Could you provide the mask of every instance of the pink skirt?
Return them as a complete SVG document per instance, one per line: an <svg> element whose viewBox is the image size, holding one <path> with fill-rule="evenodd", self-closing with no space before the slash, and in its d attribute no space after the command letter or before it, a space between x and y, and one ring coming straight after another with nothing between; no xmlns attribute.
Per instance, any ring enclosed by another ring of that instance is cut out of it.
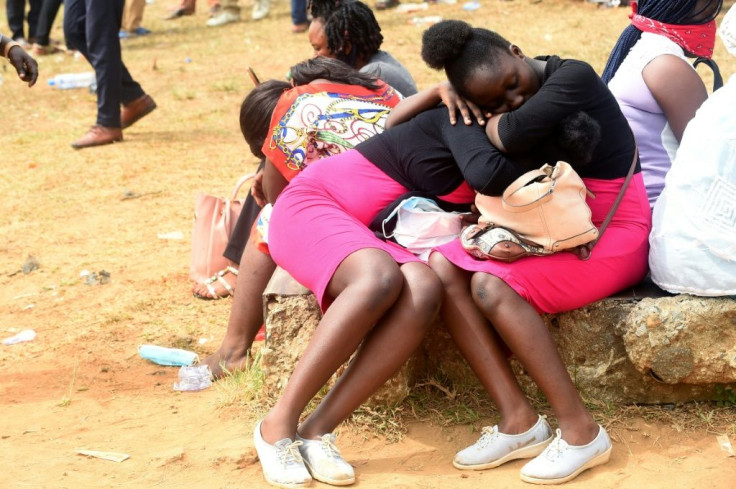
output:
<svg viewBox="0 0 736 489"><path fill-rule="evenodd" d="M279 196L274 206L269 225L269 250L274 261L315 294L324 311L332 300L325 297L325 290L341 262L353 252L367 248L376 248L388 253L397 263L422 262L417 256L395 243L382 241L367 227L377 214L409 190L391 178L355 150L353 150L312 163L294 178ZM464 182L452 195L451 201L469 203L473 201L474 193Z"/></svg>
<svg viewBox="0 0 736 489"><path fill-rule="evenodd" d="M648 269L648 238L651 227L651 212L641 173L636 173L632 178L614 217L600 240L595 246L589 260L580 260L575 254L563 252L543 257L527 257L512 263L508 263L492 260L478 260L466 253L458 239L435 249L458 267L467 271L488 273L501 279L532 305L539 313L556 313L575 309L604 298L634 285L643 279ZM624 178L612 180L583 179L587 187L596 195L595 199L588 198L587 203L591 209L594 225L599 226L605 218L618 194Z"/></svg>

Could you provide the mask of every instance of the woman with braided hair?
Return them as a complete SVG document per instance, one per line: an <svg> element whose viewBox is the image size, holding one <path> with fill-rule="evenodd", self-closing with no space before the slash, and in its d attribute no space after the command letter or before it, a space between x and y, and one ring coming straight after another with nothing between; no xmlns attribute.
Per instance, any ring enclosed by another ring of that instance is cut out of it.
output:
<svg viewBox="0 0 736 489"><path fill-rule="evenodd" d="M704 61L715 71L715 89L722 84L717 65L712 60L716 31L715 19L722 7L722 0L641 0L632 4L631 24L625 28L612 51L602 76L616 98L634 133L638 145L644 180L652 208L664 187L664 181L682 137L685 127L708 96L705 85L693 66ZM694 65L687 59L697 57Z"/></svg>
<svg viewBox="0 0 736 489"><path fill-rule="evenodd" d="M308 32L309 40L314 50L314 56L320 55L339 59L362 72L376 77L382 80L406 97L417 93L416 84L407 69L389 53L380 49L383 41L380 27L370 7L358 0L311 0L310 12L313 19Z"/></svg>

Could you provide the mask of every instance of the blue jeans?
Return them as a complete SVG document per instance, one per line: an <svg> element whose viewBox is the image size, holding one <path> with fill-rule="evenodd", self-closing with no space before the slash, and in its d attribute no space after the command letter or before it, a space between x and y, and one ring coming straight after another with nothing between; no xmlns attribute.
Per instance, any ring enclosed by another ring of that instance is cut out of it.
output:
<svg viewBox="0 0 736 489"><path fill-rule="evenodd" d="M293 25L305 24L309 22L307 14L307 0L291 0L291 17Z"/></svg>

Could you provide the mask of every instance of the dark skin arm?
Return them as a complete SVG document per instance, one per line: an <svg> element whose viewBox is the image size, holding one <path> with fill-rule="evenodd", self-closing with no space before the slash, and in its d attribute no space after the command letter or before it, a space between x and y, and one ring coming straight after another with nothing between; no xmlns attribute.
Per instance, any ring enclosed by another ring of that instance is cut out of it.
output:
<svg viewBox="0 0 736 489"><path fill-rule="evenodd" d="M270 160L266 159L263 172L262 188L266 201L272 204L275 202L278 196L289 183Z"/></svg>
<svg viewBox="0 0 736 489"><path fill-rule="evenodd" d="M661 55L650 62L642 72L643 80L662 109L673 132L678 141L680 141L686 126L702 103L707 99L707 90L699 75L685 60L673 55Z"/></svg>
<svg viewBox="0 0 736 489"><path fill-rule="evenodd" d="M21 46L16 45L11 47L8 52L8 61L16 70L20 79L27 83L30 88L36 83L38 76L38 65L34 58L29 55ZM6 45L13 41L5 36L0 36L0 54L4 53Z"/></svg>
<svg viewBox="0 0 736 489"><path fill-rule="evenodd" d="M475 105L459 96L449 82L442 82L428 89L422 91L403 100L392 110L387 119L386 124L387 129L410 119L419 113L432 108L442 102L447 106L451 123L455 126L458 109L466 125L472 124L471 112L476 118L479 124L483 125L485 120L479 108Z"/></svg>

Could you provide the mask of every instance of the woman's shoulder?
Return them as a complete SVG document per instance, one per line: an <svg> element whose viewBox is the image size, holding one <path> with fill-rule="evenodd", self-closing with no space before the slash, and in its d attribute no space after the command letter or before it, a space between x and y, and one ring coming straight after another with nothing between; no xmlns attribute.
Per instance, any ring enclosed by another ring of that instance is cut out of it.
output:
<svg viewBox="0 0 736 489"><path fill-rule="evenodd" d="M588 83L590 79L597 79L599 76L590 64L582 60L562 58L558 56L553 55L536 58L546 61L545 74L546 80L553 76L556 78L564 78L581 83Z"/></svg>
<svg viewBox="0 0 736 489"><path fill-rule="evenodd" d="M623 73L629 72L640 73L650 63L661 56L668 55L681 59L685 64L689 64L682 48L677 44L665 36L645 32L637 42L631 49L618 70Z"/></svg>

